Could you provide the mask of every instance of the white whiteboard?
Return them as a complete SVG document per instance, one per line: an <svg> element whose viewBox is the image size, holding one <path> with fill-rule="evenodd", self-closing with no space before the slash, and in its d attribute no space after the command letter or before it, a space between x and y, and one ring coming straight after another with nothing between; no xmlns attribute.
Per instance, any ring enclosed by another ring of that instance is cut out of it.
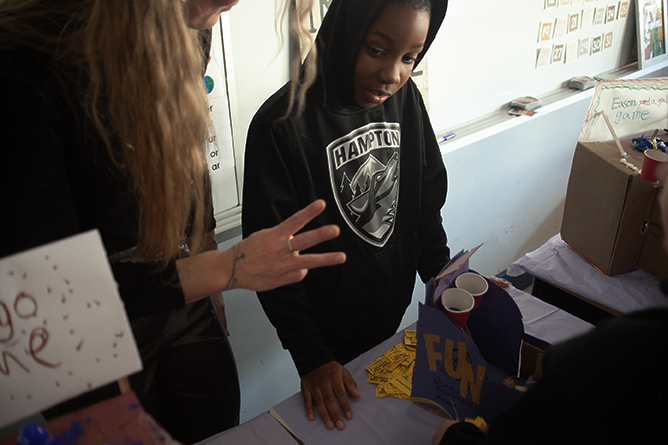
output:
<svg viewBox="0 0 668 445"><path fill-rule="evenodd" d="M218 215L239 205L239 193L231 123L228 90L225 72L225 65L221 25L219 21L212 30L212 42L210 54L210 59L204 78L204 83L208 99L213 132L207 144L207 155L212 184L214 213Z"/></svg>
<svg viewBox="0 0 668 445"><path fill-rule="evenodd" d="M635 1L599 0L522 0L509 1L488 0L450 0L446 17L437 37L428 54L429 64L430 117L437 133L497 111L514 99L525 95L540 96L565 86L570 78L583 75L595 76L635 61ZM552 60L555 47L576 45L576 53L565 51L560 60ZM540 49L549 49L550 57L546 66L537 67L538 54ZM550 39L539 41L541 28L552 23ZM567 23L563 36L555 35L557 20ZM580 54L580 45L585 43L586 38L589 42L589 52ZM593 24L597 11L605 13L600 24ZM601 43L600 51L593 51L592 39L597 39ZM568 31L569 22L577 19L578 27ZM607 17L610 8L614 8L614 20Z"/></svg>

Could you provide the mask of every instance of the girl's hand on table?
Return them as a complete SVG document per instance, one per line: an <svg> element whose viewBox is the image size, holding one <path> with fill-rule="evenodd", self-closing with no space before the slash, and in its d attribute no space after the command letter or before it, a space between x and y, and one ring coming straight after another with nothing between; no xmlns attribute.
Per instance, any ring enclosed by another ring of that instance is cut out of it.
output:
<svg viewBox="0 0 668 445"><path fill-rule="evenodd" d="M315 420L314 403L327 429L331 430L335 427L339 430L343 430L345 426L341 411L348 421L352 419L352 410L348 398L348 394L354 398L360 398L356 383L349 371L335 360L319 367L302 377L301 386L307 418L311 421Z"/></svg>

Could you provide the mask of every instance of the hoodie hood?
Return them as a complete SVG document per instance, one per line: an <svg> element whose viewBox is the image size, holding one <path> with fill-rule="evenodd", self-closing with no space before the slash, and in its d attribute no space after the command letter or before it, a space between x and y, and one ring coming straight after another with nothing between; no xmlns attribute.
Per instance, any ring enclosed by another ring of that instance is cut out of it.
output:
<svg viewBox="0 0 668 445"><path fill-rule="evenodd" d="M393 0L333 0L323 20L315 41L318 49L318 77L308 94L329 108L360 108L356 104L354 98L353 83L355 67L359 51L367 30L383 7ZM429 29L423 50L418 56L414 68L422 60L433 41L444 19L448 2L447 0L431 0L432 5Z"/></svg>

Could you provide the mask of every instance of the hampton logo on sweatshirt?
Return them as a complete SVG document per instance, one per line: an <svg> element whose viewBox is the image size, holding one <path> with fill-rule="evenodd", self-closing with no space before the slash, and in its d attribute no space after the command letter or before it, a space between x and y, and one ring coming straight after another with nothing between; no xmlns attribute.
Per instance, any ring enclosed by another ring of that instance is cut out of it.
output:
<svg viewBox="0 0 668 445"><path fill-rule="evenodd" d="M368 124L353 131L328 145L327 152L332 189L340 212L349 226L358 236L374 246L381 247L387 242L394 229L399 187L400 127L398 123L381 122Z"/></svg>

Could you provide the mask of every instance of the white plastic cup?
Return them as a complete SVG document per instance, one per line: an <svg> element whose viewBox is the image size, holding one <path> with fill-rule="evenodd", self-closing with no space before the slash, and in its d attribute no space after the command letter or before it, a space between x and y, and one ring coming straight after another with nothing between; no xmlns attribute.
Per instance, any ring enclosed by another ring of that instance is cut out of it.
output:
<svg viewBox="0 0 668 445"><path fill-rule="evenodd" d="M468 291L473 297L475 301L474 308L477 308L481 300L488 290L489 286L487 280L481 275L471 272L467 272L458 276L455 281L455 287Z"/></svg>

